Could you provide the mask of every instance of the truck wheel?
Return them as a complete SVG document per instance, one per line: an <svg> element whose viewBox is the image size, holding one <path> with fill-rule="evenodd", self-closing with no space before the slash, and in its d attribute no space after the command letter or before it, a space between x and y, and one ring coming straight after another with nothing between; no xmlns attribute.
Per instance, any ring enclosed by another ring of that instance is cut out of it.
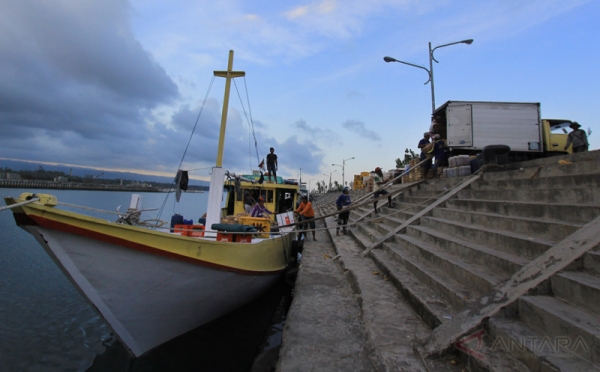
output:
<svg viewBox="0 0 600 372"><path fill-rule="evenodd" d="M483 156L483 160L485 165L500 165L508 163L508 154L510 151L510 147L507 145L489 145L484 147L482 152Z"/></svg>

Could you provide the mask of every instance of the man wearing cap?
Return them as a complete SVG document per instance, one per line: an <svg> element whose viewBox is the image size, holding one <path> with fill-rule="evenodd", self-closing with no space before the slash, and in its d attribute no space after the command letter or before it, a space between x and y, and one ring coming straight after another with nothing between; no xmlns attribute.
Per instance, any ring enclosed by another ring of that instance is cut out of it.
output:
<svg viewBox="0 0 600 372"><path fill-rule="evenodd" d="M307 222L312 230L313 241L317 241L315 234L315 224L314 219L315 213L311 203L308 199L308 195L303 195L301 198L301 203L295 212L299 215L300 222L307 220L312 220ZM299 229L303 230L307 225L301 224Z"/></svg>
<svg viewBox="0 0 600 372"><path fill-rule="evenodd" d="M264 206L264 200L262 196L258 198L257 202L254 206L251 211L251 217L264 217L264 213L270 214L274 214Z"/></svg>
<svg viewBox="0 0 600 372"><path fill-rule="evenodd" d="M381 168L377 167L374 171L375 175L373 179L374 183L374 198L377 199L379 196L388 194L388 191L381 187L390 180L384 178ZM379 212L377 208L378 201L376 200L374 202L374 211L377 215ZM391 196L388 196L388 205L391 209L392 205L392 201Z"/></svg>
<svg viewBox="0 0 600 372"><path fill-rule="evenodd" d="M343 207L347 207L351 204L351 200L348 187L344 187L341 195L337 198L336 202L337 210L340 211ZM341 226L343 227L342 234L346 234L347 230L346 226L348 222L350 211L346 210L347 211L342 212L338 215L338 219L336 231L336 236L340 235L339 231Z"/></svg>
<svg viewBox="0 0 600 372"><path fill-rule="evenodd" d="M576 122L572 122L569 126L573 129L571 133L569 133L566 145L563 150L567 150L570 145L573 144L573 153L583 152L588 151L589 144L585 130L578 129L582 126Z"/></svg>

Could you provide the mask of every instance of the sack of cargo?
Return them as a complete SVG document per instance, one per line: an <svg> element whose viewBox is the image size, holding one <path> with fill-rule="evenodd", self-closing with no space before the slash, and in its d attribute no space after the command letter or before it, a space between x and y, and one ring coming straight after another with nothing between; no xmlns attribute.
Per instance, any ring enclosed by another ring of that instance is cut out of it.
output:
<svg viewBox="0 0 600 372"><path fill-rule="evenodd" d="M433 150L435 143L436 142L431 142L422 148L422 152L426 154L431 153Z"/></svg>

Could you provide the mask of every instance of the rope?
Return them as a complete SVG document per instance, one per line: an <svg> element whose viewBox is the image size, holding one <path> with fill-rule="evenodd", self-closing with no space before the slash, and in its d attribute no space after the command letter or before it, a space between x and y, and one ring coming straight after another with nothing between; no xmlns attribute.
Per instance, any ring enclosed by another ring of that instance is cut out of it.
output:
<svg viewBox="0 0 600 372"><path fill-rule="evenodd" d="M25 205L35 202L39 200L39 198L34 198L23 202L17 203L3 207L0 208L0 212L1 211L7 210L19 207Z"/></svg>
<svg viewBox="0 0 600 372"><path fill-rule="evenodd" d="M93 208L89 207L81 206L73 204L61 202L57 202L58 205L66 206L76 208L98 212L107 214L120 215L120 213L116 212L109 211L98 209Z"/></svg>
<svg viewBox="0 0 600 372"><path fill-rule="evenodd" d="M200 119L201 116L206 103L214 81L216 77L213 75L201 107L196 120L192 131L178 167L179 171L189 148L190 143ZM169 190L166 194L165 198L158 212L155 220L160 221L163 212L170 193L173 191L175 184L175 179L174 179ZM176 201L174 199L173 206L173 213L175 213L175 205Z"/></svg>
<svg viewBox="0 0 600 372"><path fill-rule="evenodd" d="M254 128L253 121L249 99L248 89L245 77L244 78L244 83L246 95L248 106L248 110L249 114L247 113L238 88L235 80L233 80L243 112L250 129L254 141L255 153L256 151L257 164L259 164L260 160L258 151L258 147L255 130ZM250 164L250 169L252 169L252 164Z"/></svg>

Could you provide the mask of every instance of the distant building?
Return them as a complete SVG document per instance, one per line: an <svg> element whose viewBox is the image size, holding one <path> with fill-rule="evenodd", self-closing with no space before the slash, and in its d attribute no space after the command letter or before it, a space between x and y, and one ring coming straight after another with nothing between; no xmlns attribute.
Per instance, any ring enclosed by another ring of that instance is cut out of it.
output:
<svg viewBox="0 0 600 372"><path fill-rule="evenodd" d="M21 175L17 173L4 173L5 177L5 179L18 180L22 179L21 178Z"/></svg>

